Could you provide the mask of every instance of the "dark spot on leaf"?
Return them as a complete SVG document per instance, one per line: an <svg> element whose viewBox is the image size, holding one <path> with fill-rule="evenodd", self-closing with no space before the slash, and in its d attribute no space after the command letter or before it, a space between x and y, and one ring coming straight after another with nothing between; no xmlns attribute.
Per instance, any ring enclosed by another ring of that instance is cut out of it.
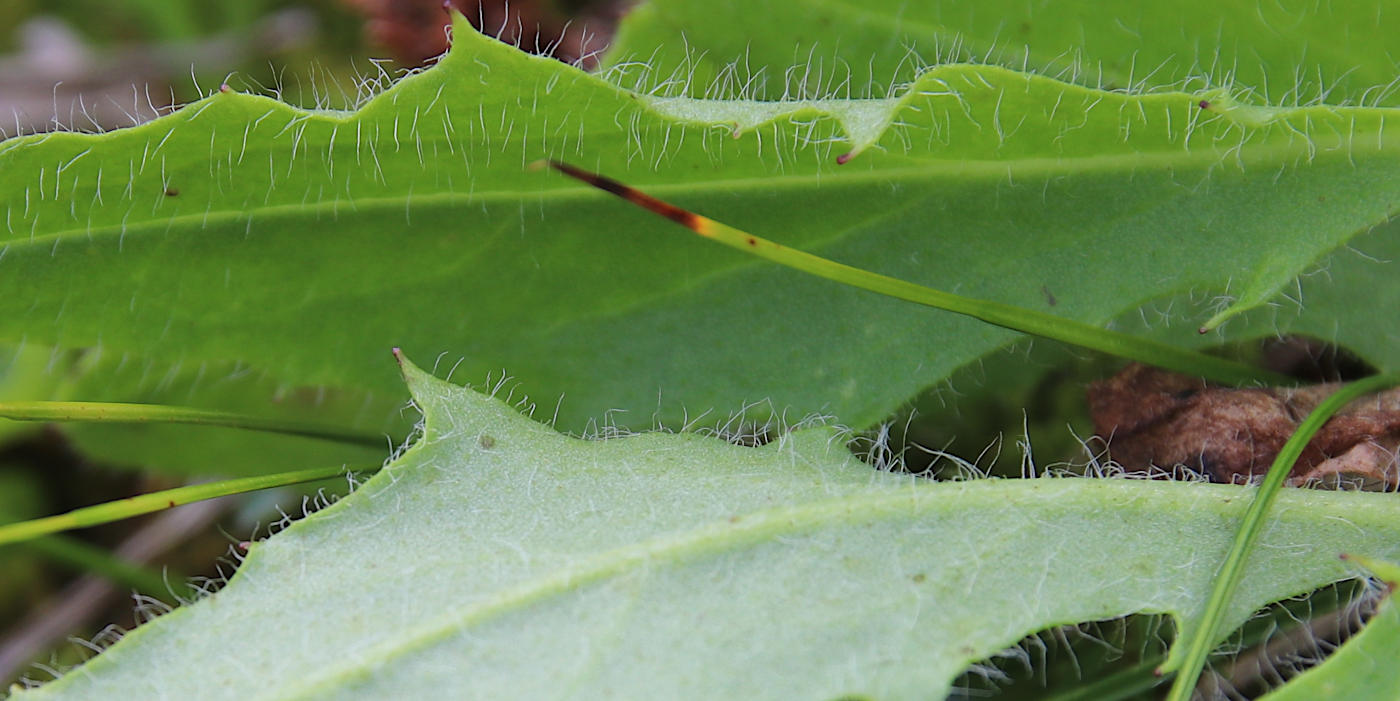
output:
<svg viewBox="0 0 1400 701"><path fill-rule="evenodd" d="M163 193L168 197L173 197L177 196L181 193L177 188L173 187L167 187Z"/></svg>
<svg viewBox="0 0 1400 701"><path fill-rule="evenodd" d="M1041 290L1045 297L1047 304L1052 307L1056 306L1058 302L1057 299L1049 289L1047 285L1042 285Z"/></svg>
<svg viewBox="0 0 1400 701"><path fill-rule="evenodd" d="M482 449L489 450L495 447L496 441L492 436L484 434L479 437L478 441L479 445Z"/></svg>
<svg viewBox="0 0 1400 701"><path fill-rule="evenodd" d="M912 576L912 580L916 583L922 583L927 579L926 574L922 573L919 573Z"/></svg>
<svg viewBox="0 0 1400 701"><path fill-rule="evenodd" d="M172 508L176 506L176 502L173 500L168 500L168 507Z"/></svg>
<svg viewBox="0 0 1400 701"><path fill-rule="evenodd" d="M752 247L756 246L757 242L756 238L752 237L747 237L747 244Z"/></svg>
<svg viewBox="0 0 1400 701"><path fill-rule="evenodd" d="M1211 108L1211 103L1207 100L1201 100L1199 103L1199 108L1207 110Z"/></svg>

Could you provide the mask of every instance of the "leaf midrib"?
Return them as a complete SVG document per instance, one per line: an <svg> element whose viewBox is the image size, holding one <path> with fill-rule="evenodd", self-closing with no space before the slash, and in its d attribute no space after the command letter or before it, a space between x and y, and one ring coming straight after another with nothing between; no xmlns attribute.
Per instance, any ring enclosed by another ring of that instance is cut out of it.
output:
<svg viewBox="0 0 1400 701"><path fill-rule="evenodd" d="M901 154L883 157L920 163L914 167L880 168L839 175L829 172L797 175L710 178L699 182L649 183L643 189L658 196L732 193L747 191L803 190L846 184L859 185L938 178L952 174L964 178L1005 179L1009 174L1030 177L1045 175L1072 176L1153 169L1172 170L1186 166L1214 166L1236 160L1237 147L1226 149L1204 148L1109 154L1105 155L935 161ZM44 234L0 241L5 247L52 246L54 241L79 234L90 239L138 235L157 228L165 232L180 226L201 229L207 222L228 223L250 219L284 221L338 213L341 207L402 211L406 199L415 206L442 203L463 207L482 203L515 202L551 198L559 202L608 198L591 187L567 185L532 191L511 190L404 194L387 196L335 199L309 204L300 203L256 206L248 209L215 209L112 225L59 229ZM1357 145L1357 134L1348 139L1332 136L1305 141L1242 147L1256 168L1268 167L1257 160L1263 156L1270 163L1291 163L1298 157L1313 154L1312 162L1333 158L1352 160L1357 152L1400 151L1400 147Z"/></svg>

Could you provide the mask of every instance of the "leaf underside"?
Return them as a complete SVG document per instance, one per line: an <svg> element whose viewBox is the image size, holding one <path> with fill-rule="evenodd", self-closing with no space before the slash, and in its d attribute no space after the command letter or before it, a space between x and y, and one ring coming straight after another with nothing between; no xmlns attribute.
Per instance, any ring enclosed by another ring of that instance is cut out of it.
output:
<svg viewBox="0 0 1400 701"><path fill-rule="evenodd" d="M504 402L441 382L407 364L404 375L427 420L422 440L357 492L254 547L223 591L142 627L84 666L20 699L165 696L183 698L560 697L830 698L849 693L884 699L937 697L967 665L1045 626L1145 612L1171 613L1187 637L1249 493L1232 486L1123 480L1047 479L934 483L871 469L850 457L839 434L825 427L800 430L758 449L693 435L645 434L596 442L565 437L518 414ZM1400 554L1400 508L1389 494L1284 492L1230 613L1235 626L1257 607L1347 576L1338 551Z"/></svg>

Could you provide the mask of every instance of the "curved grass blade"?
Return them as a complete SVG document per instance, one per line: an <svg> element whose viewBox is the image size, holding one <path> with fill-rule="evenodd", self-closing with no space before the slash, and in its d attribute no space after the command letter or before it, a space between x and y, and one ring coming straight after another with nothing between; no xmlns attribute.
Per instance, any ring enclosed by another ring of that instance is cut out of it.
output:
<svg viewBox="0 0 1400 701"><path fill-rule="evenodd" d="M277 487L328 479L350 472L377 471L379 466L336 466L311 469L192 485L150 493L78 509L62 514L8 524L0 525L0 545L14 543L57 532L103 524L207 499Z"/></svg>
<svg viewBox="0 0 1400 701"><path fill-rule="evenodd" d="M1160 342L1119 333L1073 320L1000 303L964 297L846 265L773 242L670 204L609 178L551 159L547 164L556 170L680 224L701 236L784 266L861 289L972 317L993 325L1082 347L1127 359L1232 385L1259 383L1281 385L1293 384L1292 378L1233 361L1171 346Z"/></svg>
<svg viewBox="0 0 1400 701"><path fill-rule="evenodd" d="M1164 673L1179 670L1167 699L1171 701L1187 701L1193 692L1208 655L1218 639L1217 634L1229 600L1239 582L1247 557L1259 535L1269 508L1297 459L1314 435L1337 411L1356 398L1400 384L1400 374L1387 374L1370 377L1347 385L1319 404L1300 425L1277 455L1248 508L1231 548L1218 572L1202 621L1181 658L1174 653L1159 670Z"/></svg>
<svg viewBox="0 0 1400 701"><path fill-rule="evenodd" d="M331 425L244 415L236 413L177 406L148 404L65 401L0 401L0 418L24 421L129 423L174 423L216 426L293 435L338 442L383 447L387 445L384 435L375 435Z"/></svg>

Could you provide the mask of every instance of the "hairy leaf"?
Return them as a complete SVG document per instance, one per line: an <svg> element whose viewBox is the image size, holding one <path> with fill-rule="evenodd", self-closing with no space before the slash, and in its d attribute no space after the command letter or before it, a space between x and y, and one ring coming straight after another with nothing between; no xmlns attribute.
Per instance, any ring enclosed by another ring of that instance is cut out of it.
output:
<svg viewBox="0 0 1400 701"><path fill-rule="evenodd" d="M1043 6L1021 0L958 0L934 3L911 3L901 0L651 0L632 11L602 63L645 86L674 94L772 99L840 94L857 97L892 92L931 63L984 62L1050 75L1084 85L1114 89L1224 86L1251 93L1261 102L1296 104L1314 101L1398 105L1400 38L1386 28L1397 19L1395 6L1383 0L1330 4L1295 1L1243 4L1190 0L1167 4L1117 0L1070 0ZM765 28L760 42L749 32L733 31L736 26Z"/></svg>
<svg viewBox="0 0 1400 701"><path fill-rule="evenodd" d="M482 38L459 22L457 46L438 66L402 81L354 113L298 110L264 97L220 92L154 123L102 135L54 134L0 144L0 337L151 359L163 367L248 366L280 382L395 396L395 381L378 360L389 345L403 345L472 381L506 369L570 432L607 420L631 426L722 420L749 401L798 415L825 411L856 427L876 422L923 387L1015 338L1008 332L811 280L675 235L666 225L558 178L523 168L541 157L565 158L643 187L736 226L847 263L964 294L1104 323L1143 302L1187 290L1229 290L1236 311L1266 302L1314 259L1390 214L1395 186L1396 115L1376 108L1250 108L1221 93L1109 93L995 66L945 65L932 68L889 99L771 103L663 98L628 92L589 75Z"/></svg>
<svg viewBox="0 0 1400 701"><path fill-rule="evenodd" d="M1234 486L1118 480L1052 479L934 483L870 469L849 456L839 435L824 427L795 431L760 449L689 434L645 434L594 442L565 437L521 416L504 402L448 385L406 364L405 375L427 422L420 442L356 493L255 546L225 590L139 629L85 666L21 699L119 697L258 698L482 697L831 698L850 693L885 699L938 697L965 665L1046 626L1147 611L1171 613L1187 636L1250 492ZM1347 576L1338 550L1400 554L1400 507L1388 494L1288 492L1282 494L1230 614L1235 625L1261 605Z"/></svg>
<svg viewBox="0 0 1400 701"><path fill-rule="evenodd" d="M1393 600L1393 590L1400 581L1400 569L1388 562L1373 562L1366 558L1357 558L1380 578L1389 591L1364 629L1349 640L1323 663L1292 680L1286 685L1263 697L1268 701L1304 701L1310 699L1344 699L1371 700L1392 699L1396 697L1395 674L1391 664L1400 652L1400 614Z"/></svg>

